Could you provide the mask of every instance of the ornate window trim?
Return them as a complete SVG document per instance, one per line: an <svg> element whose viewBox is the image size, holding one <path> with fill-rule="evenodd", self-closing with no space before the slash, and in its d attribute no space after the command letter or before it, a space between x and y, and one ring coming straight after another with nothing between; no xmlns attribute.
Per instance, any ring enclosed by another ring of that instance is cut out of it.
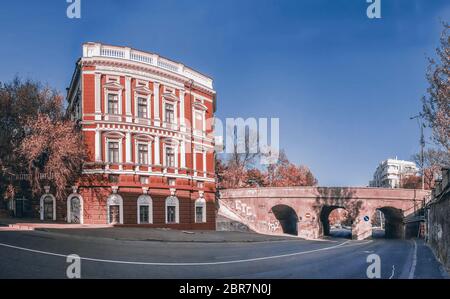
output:
<svg viewBox="0 0 450 299"><path fill-rule="evenodd" d="M120 78L113 82L107 75L106 79L107 81L108 82L103 85L104 93L104 108L105 120L108 120L110 115L112 116L119 117L123 114L122 108L122 104L123 100L122 95L124 88L120 83ZM118 97L118 114L109 114L108 107L109 94L117 95Z"/></svg>
<svg viewBox="0 0 450 299"><path fill-rule="evenodd" d="M179 208L179 200L176 196L172 195L172 196L167 197L165 201L165 223L168 224L176 224L180 223L179 220L179 213L180 215ZM169 205L170 206L174 206L175 208L175 222L168 222L168 216L167 214Z"/></svg>
<svg viewBox="0 0 450 299"><path fill-rule="evenodd" d="M153 224L153 201L151 197L149 195L143 194L144 195L140 195L137 200L137 223L140 224L141 224L140 213L140 207L143 206L147 206L149 207L148 212L149 212L148 219L148 224Z"/></svg>
<svg viewBox="0 0 450 299"><path fill-rule="evenodd" d="M53 221L56 221L56 199L52 194L49 193L43 194L40 199L40 220L42 221L46 220L44 218L44 200L48 197L52 199L53 205Z"/></svg>
<svg viewBox="0 0 450 299"><path fill-rule="evenodd" d="M200 197L195 201L194 210L195 223L206 223L206 215L207 214L206 207L206 200L203 198L205 197ZM197 219L197 207L202 207L202 222L198 222Z"/></svg>
<svg viewBox="0 0 450 299"><path fill-rule="evenodd" d="M119 214L120 212L119 219L120 219L119 224L123 224L123 198L118 194L114 194L116 193L112 194L107 198L107 224L111 224L110 213L110 206L119 206Z"/></svg>
<svg viewBox="0 0 450 299"><path fill-rule="evenodd" d="M76 193L72 193L67 199L67 223L72 223L71 204L72 199L74 198L78 198L80 201L80 224L84 224L84 202L83 198L80 194Z"/></svg>

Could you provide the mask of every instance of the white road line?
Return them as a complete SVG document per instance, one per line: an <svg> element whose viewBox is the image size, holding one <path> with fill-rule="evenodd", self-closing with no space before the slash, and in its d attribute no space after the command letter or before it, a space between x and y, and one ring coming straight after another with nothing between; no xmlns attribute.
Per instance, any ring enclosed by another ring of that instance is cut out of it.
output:
<svg viewBox="0 0 450 299"><path fill-rule="evenodd" d="M414 244L413 260L412 263L408 277L408 279L414 279L415 270L417 262L417 244L415 240L413 240Z"/></svg>
<svg viewBox="0 0 450 299"><path fill-rule="evenodd" d="M121 264L140 265L161 266L201 266L218 265L250 262L266 260L288 257L301 255L311 253L329 250L334 249L340 247L349 247L363 245L367 244L372 242L372 240L366 242L356 243L346 246L342 246L351 241L344 242L338 245L307 251L293 253L280 255L270 256L257 258L236 260L217 262L202 262L180 263L147 262L141 262L121 261L115 260L97 259L85 257L80 257L80 261L81 260L96 262L110 263ZM2 243L0 243L0 246L30 252L46 255L61 257L65 258L69 255L66 255L25 248Z"/></svg>
<svg viewBox="0 0 450 299"><path fill-rule="evenodd" d="M388 278L391 279L394 277L395 273L395 265L393 265L392 268L392 272L390 277Z"/></svg>

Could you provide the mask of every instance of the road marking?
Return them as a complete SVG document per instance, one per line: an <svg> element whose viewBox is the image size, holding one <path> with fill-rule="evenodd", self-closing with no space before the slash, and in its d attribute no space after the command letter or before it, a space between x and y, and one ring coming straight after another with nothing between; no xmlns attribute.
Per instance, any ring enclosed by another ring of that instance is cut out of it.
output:
<svg viewBox="0 0 450 299"><path fill-rule="evenodd" d="M147 262L139 262L123 261L113 260L99 259L84 257L80 257L81 260L96 262L110 263L121 264L140 265L161 266L204 266L217 265L230 264L251 262L281 258L301 255L311 253L329 250L334 249L340 247L349 247L363 245L367 244L372 242L372 240L366 242L356 243L344 246L351 241L347 241L337 245L313 250L299 252L287 254L271 256L257 258L236 260L217 262L202 262L180 263ZM61 257L66 258L67 255L31 249L2 243L0 243L0 246L25 251L46 255Z"/></svg>
<svg viewBox="0 0 450 299"><path fill-rule="evenodd" d="M392 268L392 272L390 277L388 278L391 279L394 277L395 271L395 265L393 265Z"/></svg>
<svg viewBox="0 0 450 299"><path fill-rule="evenodd" d="M414 279L415 270L417 262L417 244L415 240L413 240L414 244L413 260L412 263L408 277L408 279Z"/></svg>

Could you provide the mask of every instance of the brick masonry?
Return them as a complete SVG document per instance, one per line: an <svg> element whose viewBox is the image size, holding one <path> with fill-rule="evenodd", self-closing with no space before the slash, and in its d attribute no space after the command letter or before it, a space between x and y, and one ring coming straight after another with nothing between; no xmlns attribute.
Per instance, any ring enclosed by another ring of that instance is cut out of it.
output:
<svg viewBox="0 0 450 299"><path fill-rule="evenodd" d="M309 187L290 187L286 188L266 188L221 190L219 204L232 211L252 230L263 233L274 234L281 234L288 230L295 231L298 236L306 238L319 238L326 234L328 216L335 208L345 208L352 218L352 239L364 239L371 236L372 232L371 218L378 208L384 212L386 219L386 234L391 237L400 238L405 238L404 219L420 208L425 197L429 196L429 192L421 190L370 188L331 188ZM369 217L368 221L365 220L365 215Z"/></svg>

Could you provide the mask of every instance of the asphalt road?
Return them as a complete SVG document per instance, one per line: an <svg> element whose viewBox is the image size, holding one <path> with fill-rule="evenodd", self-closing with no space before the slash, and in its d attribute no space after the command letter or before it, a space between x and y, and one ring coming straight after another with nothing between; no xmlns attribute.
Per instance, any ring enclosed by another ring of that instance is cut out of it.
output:
<svg viewBox="0 0 450 299"><path fill-rule="evenodd" d="M87 238L35 231L2 231L0 235L0 278L65 278L68 265L67 255L75 254L81 257L81 278L250 278L367 278L366 271L368 266L367 257L371 254L378 254L381 262L381 278L443 278L444 274L430 250L422 241L408 240L386 240L382 239L359 241L340 239L331 239L323 241L292 240L263 242L229 243L182 243L135 241Z"/></svg>

